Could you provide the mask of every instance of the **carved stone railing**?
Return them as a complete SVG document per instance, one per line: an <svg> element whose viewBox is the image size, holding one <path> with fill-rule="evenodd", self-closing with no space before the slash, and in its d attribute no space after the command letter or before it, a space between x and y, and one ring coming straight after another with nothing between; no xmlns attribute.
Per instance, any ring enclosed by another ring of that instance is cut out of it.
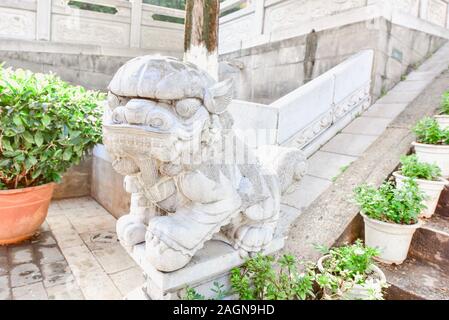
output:
<svg viewBox="0 0 449 320"><path fill-rule="evenodd" d="M183 20L185 11L145 4L140 0L79 0L75 1L65 0L5 0L0 2L0 37L27 40L39 40L63 43L121 48L138 48L165 51L183 51ZM104 8L103 12L87 10L74 6L73 2L80 4L93 4ZM157 19L161 17L170 19Z"/></svg>
<svg viewBox="0 0 449 320"><path fill-rule="evenodd" d="M257 104L234 100L230 108L234 121L234 128L238 131L241 138L245 140L248 145L255 147L266 144L282 145L302 149L306 155L310 155L342 129L361 112L370 106L371 100L370 89L373 61L373 50L365 50L351 57L342 63L294 91L269 105Z"/></svg>
<svg viewBox="0 0 449 320"><path fill-rule="evenodd" d="M317 31L335 28L344 25L383 17L394 23L449 39L449 9L448 0L308 0L299 1L294 0L259 0L248 2L248 6L238 11L221 18L220 23L220 53L226 53L267 43L274 42L306 34L313 29Z"/></svg>

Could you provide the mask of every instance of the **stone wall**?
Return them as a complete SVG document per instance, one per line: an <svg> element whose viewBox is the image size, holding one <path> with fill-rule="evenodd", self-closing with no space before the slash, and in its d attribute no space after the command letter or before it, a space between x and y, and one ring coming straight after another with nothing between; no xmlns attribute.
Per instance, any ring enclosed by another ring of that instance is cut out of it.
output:
<svg viewBox="0 0 449 320"><path fill-rule="evenodd" d="M297 37L237 51L220 56L220 78L234 77L236 85L236 99L268 104L290 92L312 79L325 72L357 52L364 49L371 49L375 51L375 62L372 89L375 98L394 86L401 78L405 74L445 43L445 39L422 32L396 25L383 18L377 18L365 22L361 22Z"/></svg>
<svg viewBox="0 0 449 320"><path fill-rule="evenodd" d="M53 196L53 199L60 199L78 197L89 196L91 192L92 161L92 157L90 156L85 159L78 165L71 167L64 175L61 183L56 185Z"/></svg>

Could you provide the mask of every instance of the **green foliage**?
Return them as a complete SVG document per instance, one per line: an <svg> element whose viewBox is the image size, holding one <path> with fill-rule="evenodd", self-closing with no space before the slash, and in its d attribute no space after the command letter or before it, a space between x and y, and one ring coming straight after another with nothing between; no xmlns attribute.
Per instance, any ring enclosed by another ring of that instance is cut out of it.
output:
<svg viewBox="0 0 449 320"><path fill-rule="evenodd" d="M449 115L449 90L442 95L441 108L441 112L446 115Z"/></svg>
<svg viewBox="0 0 449 320"><path fill-rule="evenodd" d="M111 14L116 14L118 10L114 7L106 6L105 5L93 4L79 1L71 0L68 2L68 6L76 8L83 10L93 11L95 12Z"/></svg>
<svg viewBox="0 0 449 320"><path fill-rule="evenodd" d="M278 259L276 266L274 257L270 256L263 256L259 254L257 256L249 260L240 268L234 268L231 272L231 284L233 289L239 296L240 300L303 300L315 298L313 288L315 277L314 266L310 265L304 265L304 271L300 272L298 271L296 258L291 255L285 255Z"/></svg>
<svg viewBox="0 0 449 320"><path fill-rule="evenodd" d="M449 144L449 129L443 130L435 119L430 117L425 117L417 123L413 130L417 137L417 142L427 144L438 145L445 144L445 145Z"/></svg>
<svg viewBox="0 0 449 320"><path fill-rule="evenodd" d="M34 74L30 71L5 69L0 66L0 189L12 189L35 186L55 181L60 181L62 175L71 165L79 163L86 151L101 140L101 111L98 105L98 101L105 98L103 94L67 84L52 74Z"/></svg>
<svg viewBox="0 0 449 320"><path fill-rule="evenodd" d="M401 164L401 173L405 176L411 178L421 179L428 180L437 180L441 175L441 169L435 164L431 164L423 162L419 162L416 155L411 155L409 156L402 156L400 160Z"/></svg>
<svg viewBox="0 0 449 320"><path fill-rule="evenodd" d="M317 247L319 251L329 256L321 262L323 270L317 275L316 280L322 291L322 299L340 299L351 289L356 285L366 286L372 273L371 269L374 264L373 257L380 255L377 249L365 246L361 240L357 240L354 244L335 248L328 249L323 247ZM373 290L369 292L369 299L378 300L383 299L382 290L386 285L385 283L380 286L373 286Z"/></svg>
<svg viewBox="0 0 449 320"><path fill-rule="evenodd" d="M373 219L393 223L410 225L418 222L418 217L420 213L425 207L423 203L425 196L419 189L415 180L410 179L406 180L403 188L398 189L390 182L384 182L378 189L372 186L366 185L359 186L354 190L356 203L360 206L362 213Z"/></svg>
<svg viewBox="0 0 449 320"><path fill-rule="evenodd" d="M215 297L210 300L222 300L229 295L231 293L225 290L224 289L224 285L214 281L212 290L211 291L215 293ZM195 289L189 287L186 289L186 293L183 299L184 300L205 300L205 296L198 293Z"/></svg>

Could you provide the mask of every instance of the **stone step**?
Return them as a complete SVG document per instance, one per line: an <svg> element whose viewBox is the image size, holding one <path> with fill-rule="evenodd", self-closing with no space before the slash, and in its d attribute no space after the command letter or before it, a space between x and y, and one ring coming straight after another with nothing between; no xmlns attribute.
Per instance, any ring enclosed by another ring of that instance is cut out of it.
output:
<svg viewBox="0 0 449 320"><path fill-rule="evenodd" d="M415 258L423 262L427 262L433 265L449 275L449 217L442 216L436 213L432 218L427 221L422 227L417 230L413 238L409 253L409 257Z"/></svg>
<svg viewBox="0 0 449 320"><path fill-rule="evenodd" d="M449 218L449 188L445 188L442 193L439 202L439 204L436 210L436 214L438 214L442 216L445 216Z"/></svg>
<svg viewBox="0 0 449 320"><path fill-rule="evenodd" d="M386 291L386 300L449 300L449 275L433 264L409 257L401 266L391 266L380 264L378 265L384 272L390 286Z"/></svg>

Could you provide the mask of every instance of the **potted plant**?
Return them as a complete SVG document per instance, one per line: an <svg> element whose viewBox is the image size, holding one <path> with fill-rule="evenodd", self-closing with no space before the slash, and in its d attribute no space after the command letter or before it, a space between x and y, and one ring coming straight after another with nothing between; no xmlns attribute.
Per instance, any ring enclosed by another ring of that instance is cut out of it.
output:
<svg viewBox="0 0 449 320"><path fill-rule="evenodd" d="M63 173L71 166L78 163L86 152L101 139L101 111L96 103L103 98L102 94L67 84L52 74L35 74L29 71L6 69L0 65L0 244L14 243L28 238L33 235L45 219L55 183L60 181Z"/></svg>
<svg viewBox="0 0 449 320"><path fill-rule="evenodd" d="M379 254L378 250L364 245L361 240L357 240L354 244L330 249L319 247L320 251L325 255L318 260L317 265L319 272L316 277L317 282L323 291L323 299L354 300L383 300L383 289L387 287L386 277L380 268L374 264L373 258Z"/></svg>
<svg viewBox="0 0 449 320"><path fill-rule="evenodd" d="M433 118L427 117L417 123L417 125L413 128L417 138L413 144L417 157L420 161L435 164L441 169L441 173L444 178L449 177L449 129L444 130L439 126L437 121Z"/></svg>
<svg viewBox="0 0 449 320"><path fill-rule="evenodd" d="M393 173L396 180L396 186L401 189L404 185L404 182L408 179L414 179L418 185L419 189L425 194L426 198L424 202L425 207L419 216L422 218L430 218L434 213L436 208L442 191L449 182L448 180L441 178L441 170L437 165L421 162L417 159L416 155L410 155L401 157L401 170Z"/></svg>
<svg viewBox="0 0 449 320"><path fill-rule="evenodd" d="M424 207L423 201L425 196L419 189L415 181L410 178L404 182L403 188L398 189L390 182L385 182L378 188L367 185L358 186L355 190L355 201L360 207L365 226L365 242L367 246L377 248L381 251L375 259L388 264L401 264L407 257L408 252L413 235L416 230L420 225L418 217Z"/></svg>
<svg viewBox="0 0 449 320"><path fill-rule="evenodd" d="M449 129L449 91L445 93L444 93L442 97L441 107L441 111L440 114L436 115L435 118L442 129Z"/></svg>

